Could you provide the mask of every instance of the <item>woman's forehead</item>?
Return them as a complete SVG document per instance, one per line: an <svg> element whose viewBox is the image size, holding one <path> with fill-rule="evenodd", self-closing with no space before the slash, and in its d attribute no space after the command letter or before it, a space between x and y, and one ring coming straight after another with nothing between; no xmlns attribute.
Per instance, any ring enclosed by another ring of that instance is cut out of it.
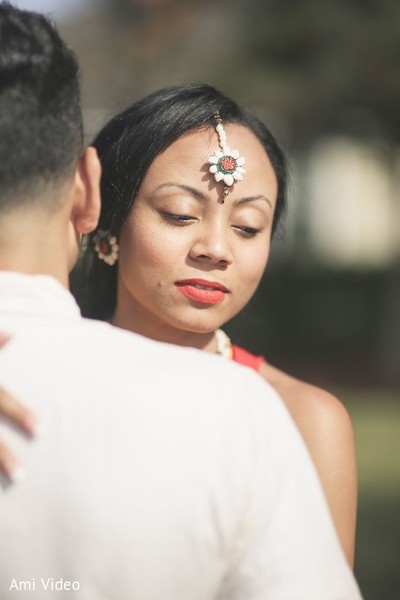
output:
<svg viewBox="0 0 400 600"><path fill-rule="evenodd" d="M166 148L161 154L156 157L153 163L159 162L179 161L179 164L185 163L206 162L211 154L220 147L217 133L213 127L209 127L189 132L183 135ZM262 162L269 162L268 156L262 144L250 129L238 124L226 124L225 128L227 139L227 144L231 150L237 149L241 155L245 156L247 165L249 160L245 155L251 156L253 161Z"/></svg>
<svg viewBox="0 0 400 600"><path fill-rule="evenodd" d="M166 182L177 182L197 187L218 188L223 188L223 182L216 183L213 176L209 171L210 166L209 159L220 147L217 133L213 127L194 131L182 136L163 151L152 163L141 186L142 191L148 192ZM245 173L242 181L234 183L229 192L237 191L252 195L262 194L275 199L277 191L277 179L270 161L263 146L256 136L247 128L237 124L227 124L225 128L227 139L227 144L232 151L237 150L245 160Z"/></svg>

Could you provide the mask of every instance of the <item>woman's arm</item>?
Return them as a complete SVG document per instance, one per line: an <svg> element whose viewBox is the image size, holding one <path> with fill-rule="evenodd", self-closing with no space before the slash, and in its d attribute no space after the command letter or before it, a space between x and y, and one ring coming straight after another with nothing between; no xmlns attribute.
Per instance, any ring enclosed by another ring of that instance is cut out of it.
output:
<svg viewBox="0 0 400 600"><path fill-rule="evenodd" d="M21 429L22 431L31 436L35 434L37 424L37 420L33 414L29 410L16 400L9 395L4 389L0 388L0 420L6 419ZM24 473L23 469L13 454L0 438L0 471L8 478L13 481L19 480L23 477ZM7 336L0 334L0 349L6 345L9 340Z"/></svg>
<svg viewBox="0 0 400 600"><path fill-rule="evenodd" d="M318 472L341 544L350 565L353 566L354 557L357 503L357 473L355 447L353 430L349 415L341 402L326 391L293 378L269 365L263 364L260 373L276 389L283 399L307 446Z"/></svg>

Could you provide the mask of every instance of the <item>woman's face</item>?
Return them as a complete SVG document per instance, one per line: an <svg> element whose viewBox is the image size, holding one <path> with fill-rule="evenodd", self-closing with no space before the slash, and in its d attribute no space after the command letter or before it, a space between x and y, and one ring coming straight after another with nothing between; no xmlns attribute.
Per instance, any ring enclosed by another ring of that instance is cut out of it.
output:
<svg viewBox="0 0 400 600"><path fill-rule="evenodd" d="M216 133L211 129L193 132L177 140L155 159L147 173L131 211L121 231L118 273L118 292L117 311L123 309L126 318L131 319L130 328L153 337L155 329L162 330L174 329L208 334L235 316L248 302L258 286L268 260L272 225L277 194L276 177L264 148L251 131L239 125L230 124L225 127L228 146L239 151L246 160L243 179L232 186L227 197L223 196L223 182L217 183L209 170L208 159L219 146Z"/></svg>

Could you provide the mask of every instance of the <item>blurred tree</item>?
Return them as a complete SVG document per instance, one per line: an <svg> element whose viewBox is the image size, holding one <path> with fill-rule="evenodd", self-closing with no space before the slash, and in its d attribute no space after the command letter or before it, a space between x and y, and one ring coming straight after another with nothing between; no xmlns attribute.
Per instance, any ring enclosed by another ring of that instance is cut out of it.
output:
<svg viewBox="0 0 400 600"><path fill-rule="evenodd" d="M289 0L251 0L246 2L246 9L243 13L246 24L247 39L242 50L244 63L253 65L251 77L260 84L256 92L268 97L269 104L287 118L296 131L296 138L306 141L320 131L343 131L350 133L383 136L393 141L400 140L400 112L399 108L400 88L399 68L400 60L400 4L395 0L306 0L300 2Z"/></svg>
<svg viewBox="0 0 400 600"><path fill-rule="evenodd" d="M65 32L82 58L87 80L94 91L87 94L88 104L98 102L103 92L106 105L110 105L110 94L119 99L122 106L151 89L173 83L202 80L213 83L248 105L265 107L283 119L296 134L296 143L305 146L321 132L336 132L382 138L394 142L400 140L400 111L398 107L400 95L400 3L395 0L202 0L104 0L105 11L96 15L97 22L93 36L87 33L94 25L86 23L86 36L80 36L74 26ZM107 88L103 81L112 78L113 88ZM85 55L92 53L92 60L85 60Z"/></svg>

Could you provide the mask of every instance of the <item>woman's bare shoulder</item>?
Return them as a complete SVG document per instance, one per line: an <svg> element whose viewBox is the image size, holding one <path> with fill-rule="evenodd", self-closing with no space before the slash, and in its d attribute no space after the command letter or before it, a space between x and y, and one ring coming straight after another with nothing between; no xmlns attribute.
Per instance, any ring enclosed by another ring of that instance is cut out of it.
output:
<svg viewBox="0 0 400 600"><path fill-rule="evenodd" d="M300 380L269 364L264 363L261 368L260 374L276 389L284 401L292 417L308 442L308 439L320 439L326 435L337 440L337 436L352 436L352 427L349 415L343 403L333 394L319 387Z"/></svg>
<svg viewBox="0 0 400 600"><path fill-rule="evenodd" d="M260 373L278 392L284 401L308 448L317 469L340 540L350 565L353 565L354 553L357 495L357 472L353 429L350 417L344 405L336 396L318 387L299 380L268 364L264 364Z"/></svg>

